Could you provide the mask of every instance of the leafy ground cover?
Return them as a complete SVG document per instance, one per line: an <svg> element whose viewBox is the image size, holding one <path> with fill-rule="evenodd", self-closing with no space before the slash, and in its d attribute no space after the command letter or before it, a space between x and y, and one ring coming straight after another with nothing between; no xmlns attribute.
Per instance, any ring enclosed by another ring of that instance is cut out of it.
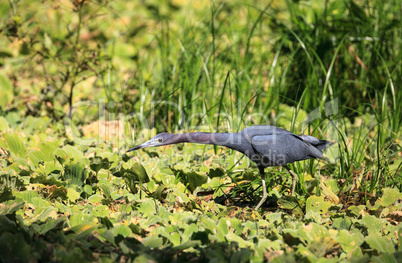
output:
<svg viewBox="0 0 402 263"><path fill-rule="evenodd" d="M172 155L177 154L177 147L151 150L143 154L148 160L138 161L134 158L114 152L104 144L93 146L71 146L66 138L50 132L58 129L46 118L28 118L15 127L11 126L3 116L0 120L2 132L7 131L0 143L6 157L2 159L3 170L0 212L1 228L0 246L3 252L1 258L5 262L36 259L43 261L71 261L79 259L86 261L188 261L263 261L335 261L344 260L397 262L401 259L400 244L402 229L399 223L402 218L401 192L396 188L385 188L373 193L365 193L358 190L365 179L354 177L352 181L343 183L330 177L305 175L305 184L308 194L290 197L287 188L291 181L288 175L276 170L271 172L269 204L258 212L253 210L253 204L238 187L235 192L234 179L247 193L258 186L258 172L247 169L248 162L242 162L236 166L236 171L229 171L214 162L213 158L225 158L228 165L241 155L223 151L215 155L212 147L208 147L202 155L197 154L202 147L191 145L182 148L188 152L187 161L181 157L168 165L155 156ZM241 201L235 199L243 196L247 199ZM257 192L254 197L261 198Z"/></svg>
<svg viewBox="0 0 402 263"><path fill-rule="evenodd" d="M153 1L73 1L43 2L39 9L36 1L0 3L0 156L0 262L69 262L73 261L122 262L227 262L351 262L402 262L402 176L401 127L402 97L399 86L402 81L401 60L401 6L396 1L305 1L283 2ZM218 147L189 144L147 149L126 155L126 150L160 132L213 131L237 131L254 124L276 125L300 134L310 134L334 142L321 161L304 161L291 165L299 177L295 197L289 196L290 176L280 168L266 169L268 200L259 211L252 210L262 193L257 168L239 153Z"/></svg>

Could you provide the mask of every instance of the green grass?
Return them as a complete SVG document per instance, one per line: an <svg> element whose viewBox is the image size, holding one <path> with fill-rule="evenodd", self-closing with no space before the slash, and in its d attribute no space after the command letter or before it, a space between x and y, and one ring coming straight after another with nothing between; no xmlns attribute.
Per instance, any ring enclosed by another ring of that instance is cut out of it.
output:
<svg viewBox="0 0 402 263"><path fill-rule="evenodd" d="M398 1L310 1L229 1L163 1L63 1L38 4L34 1L0 3L0 206L0 252L0 262L36 260L41 261L190 261L325 261L397 262L401 260L401 228L402 156L401 145L402 95L399 86L402 81L402 47L401 7ZM276 125L298 134L309 134L335 143L325 152L325 160L293 163L292 168L299 176L295 197L288 196L292 178L281 168L266 169L268 201L258 213L251 209L262 196L260 179L255 165L239 153L218 147L189 144L143 150L127 155L126 150L160 132L217 131L237 131L256 124ZM75 106L70 118L70 104Z"/></svg>

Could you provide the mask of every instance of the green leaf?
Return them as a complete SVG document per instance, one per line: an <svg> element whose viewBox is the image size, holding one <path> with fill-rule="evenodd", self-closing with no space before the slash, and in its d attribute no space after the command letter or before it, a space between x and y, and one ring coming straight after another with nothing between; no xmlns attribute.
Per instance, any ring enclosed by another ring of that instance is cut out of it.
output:
<svg viewBox="0 0 402 263"><path fill-rule="evenodd" d="M35 191L26 191L22 192L19 192L15 193L15 195L16 197L21 199L26 202L31 203L32 203L33 198L38 198L40 197L38 193Z"/></svg>
<svg viewBox="0 0 402 263"><path fill-rule="evenodd" d="M0 215L9 215L13 214L17 211L22 207L23 207L24 203L25 202L15 202L15 200L9 200L11 201L7 201L4 206L0 206Z"/></svg>
<svg viewBox="0 0 402 263"><path fill-rule="evenodd" d="M205 173L197 172L192 171L190 172L184 170L180 170L172 169L173 173L178 175L184 185L186 185L191 192L194 192L195 189L200 186L204 184L208 181L208 176L205 175ZM177 166L178 165L174 166L177 167Z"/></svg>
<svg viewBox="0 0 402 263"><path fill-rule="evenodd" d="M81 224L77 224L70 228L69 230L77 234L83 233L86 232L92 232L98 228L98 225L97 225L93 223L79 223ZM86 219L93 218L89 216L88 216ZM70 216L73 217L74 215Z"/></svg>
<svg viewBox="0 0 402 263"><path fill-rule="evenodd" d="M322 240L326 237L330 237L329 232L329 230L323 226L316 223L311 223L309 224L301 227L297 229L284 229L284 233L288 233L294 237L298 238L307 245L309 245L316 240Z"/></svg>
<svg viewBox="0 0 402 263"><path fill-rule="evenodd" d="M317 212L321 214L323 214L327 213L329 208L331 207L331 203L327 201L324 201L324 197L322 196L317 196L313 195L308 198L306 202L306 213L310 212L309 211L313 212Z"/></svg>
<svg viewBox="0 0 402 263"><path fill-rule="evenodd" d="M11 82L7 76L3 73L0 73L0 89L1 93L0 100L0 108L6 109L7 105L12 102L13 98L14 98L13 87L12 83Z"/></svg>
<svg viewBox="0 0 402 263"><path fill-rule="evenodd" d="M253 243L249 241L246 241L239 236L232 232L228 232L225 236L226 240L229 242L236 242L240 248L244 248L253 246Z"/></svg>
<svg viewBox="0 0 402 263"><path fill-rule="evenodd" d="M70 201L74 202L78 199L80 198L80 193L78 193L75 189L71 188L68 188L67 195L67 196Z"/></svg>
<svg viewBox="0 0 402 263"><path fill-rule="evenodd" d="M18 157L25 157L26 155L26 147L22 140L20 139L20 135L13 133L5 133L4 136L5 144L0 142L0 146L1 146L9 150L14 156Z"/></svg>
<svg viewBox="0 0 402 263"><path fill-rule="evenodd" d="M333 219L332 228L340 230L342 229L347 230L349 230L352 224L352 222L350 218L345 216L336 218Z"/></svg>
<svg viewBox="0 0 402 263"><path fill-rule="evenodd" d="M136 186L138 184L146 183L150 182L149 178L145 169L142 165L138 163L134 163L132 167L128 168L124 168L125 164L122 165L117 168L113 171L113 175L116 176L121 176L123 177L126 184L130 190L134 194L138 192L138 190Z"/></svg>
<svg viewBox="0 0 402 263"><path fill-rule="evenodd" d="M49 155L49 153L46 153L41 150L33 150L29 152L27 156L37 168L40 162L49 162L54 160L54 156L52 151Z"/></svg>
<svg viewBox="0 0 402 263"><path fill-rule="evenodd" d="M46 205L41 207L37 207L36 211L35 209L34 217L30 220L35 222L38 221L44 221L48 218L56 218L57 216L57 208L54 207L49 204Z"/></svg>
<svg viewBox="0 0 402 263"><path fill-rule="evenodd" d="M184 185L188 184L191 192L195 192L193 191L198 187L202 185L208 181L208 177L205 174L196 172L190 172L185 175L186 180L182 183L186 184Z"/></svg>
<svg viewBox="0 0 402 263"><path fill-rule="evenodd" d="M347 253L351 253L353 251L362 244L364 240L364 236L359 232L360 233L351 233L348 231L343 229L338 232L337 241L341 246L343 250Z"/></svg>
<svg viewBox="0 0 402 263"><path fill-rule="evenodd" d="M215 222L214 226L215 227L210 229L216 229L217 235L221 241L226 241L226 240L225 236L229 233L229 229L227 220L225 218L221 218L218 223L217 225Z"/></svg>
<svg viewBox="0 0 402 263"><path fill-rule="evenodd" d="M149 178L146 172L146 171L143 166L139 163L135 163L132 168L133 173L137 176L138 180L142 183L146 183L149 182Z"/></svg>
<svg viewBox="0 0 402 263"><path fill-rule="evenodd" d="M383 219L380 219L374 216L370 215L364 215L361 221L363 225L367 227L369 235L372 234L382 234L382 231L385 226L387 223L387 221Z"/></svg>
<svg viewBox="0 0 402 263"><path fill-rule="evenodd" d="M45 207L49 207L51 205L50 202L45 199L43 199L43 198L39 196L40 197L33 197L31 198L31 202L30 202L34 207L36 209L40 209Z"/></svg>
<svg viewBox="0 0 402 263"><path fill-rule="evenodd" d="M91 186L89 185L85 185L84 188L84 192L90 196L93 194L93 190Z"/></svg>
<svg viewBox="0 0 402 263"><path fill-rule="evenodd" d="M224 175L225 173L225 172L222 168L218 167L219 168L210 168L209 171L208 176L211 178L216 177L220 177Z"/></svg>
<svg viewBox="0 0 402 263"><path fill-rule="evenodd" d="M96 217L105 217L109 216L110 211L108 207L105 205L96 205L98 206L93 206L93 210L91 212L92 215Z"/></svg>
<svg viewBox="0 0 402 263"><path fill-rule="evenodd" d="M58 177L58 175L47 175L49 176L43 175L38 175L34 177L31 177L30 182L33 183L38 183L46 185L54 185L58 187L65 185L64 184L64 182L60 181ZM66 194L67 192L68 191L64 188L63 188L65 192Z"/></svg>
<svg viewBox="0 0 402 263"><path fill-rule="evenodd" d="M81 227L83 228L90 227L94 226L92 224L93 216L89 214L87 214L80 212L78 212L70 216L70 223L72 227ZM76 232L75 229L74 232Z"/></svg>
<svg viewBox="0 0 402 263"><path fill-rule="evenodd" d="M402 258L402 254L397 252L393 254L390 254L384 253L378 256L374 256L371 258L371 262L380 263L400 263Z"/></svg>
<svg viewBox="0 0 402 263"><path fill-rule="evenodd" d="M8 128L9 130L9 125L6 119L2 116L0 116L0 132L7 132Z"/></svg>
<svg viewBox="0 0 402 263"><path fill-rule="evenodd" d="M172 246L176 246L180 245L181 237L180 239L180 234L177 232L166 233L166 231L162 231L161 235L165 237L169 240L172 245ZM167 228L164 229L167 230Z"/></svg>
<svg viewBox="0 0 402 263"><path fill-rule="evenodd" d="M93 195L88 198L88 202L92 204L99 203L101 203L104 198L102 198L104 197L98 194L94 194L96 195Z"/></svg>
<svg viewBox="0 0 402 263"><path fill-rule="evenodd" d="M81 187L83 186L86 179L87 179L88 173L88 172L84 164L80 163L73 163L65 166L65 173L64 178L65 176L65 181L67 181L69 185L75 185Z"/></svg>
<svg viewBox="0 0 402 263"><path fill-rule="evenodd" d="M387 207L391 205L397 201L402 195L399 191L398 189L386 188L384 189L383 190L383 194L381 198L377 200L375 204L372 208L371 210L375 210L381 207Z"/></svg>
<svg viewBox="0 0 402 263"><path fill-rule="evenodd" d="M16 127L21 121L21 113L15 111L11 111L10 113L9 111L5 117L11 127Z"/></svg>
<svg viewBox="0 0 402 263"><path fill-rule="evenodd" d="M54 56L57 51L57 50L53 43L51 38L50 37L46 32L44 35L44 46L47 50L48 51L50 56Z"/></svg>
<svg viewBox="0 0 402 263"><path fill-rule="evenodd" d="M121 225L117 227L114 227L112 230L112 231L115 236L120 235L121 235L126 238L127 237L132 234L132 232L130 228L126 225Z"/></svg>
<svg viewBox="0 0 402 263"><path fill-rule="evenodd" d="M277 212L279 213L270 213L266 215L265 216L267 221L270 221L268 222L275 224L273 223L278 223L278 224L282 223L283 219L282 220L283 214L282 212Z"/></svg>
<svg viewBox="0 0 402 263"><path fill-rule="evenodd" d="M359 217L360 215L364 215L365 213L366 206L364 205L360 205L358 206L351 206L347 209L350 211L356 216Z"/></svg>
<svg viewBox="0 0 402 263"><path fill-rule="evenodd" d="M145 199L144 201L140 203L140 208L139 206L138 211L142 213L144 217L147 217L155 213L155 201L152 199Z"/></svg>
<svg viewBox="0 0 402 263"><path fill-rule="evenodd" d="M103 195L104 194L106 198L110 199L111 197L111 189L109 185L107 184L106 184L103 183L99 185L99 187L102 191Z"/></svg>
<svg viewBox="0 0 402 263"><path fill-rule="evenodd" d="M98 156L96 156L90 159L90 168L97 173L102 169L108 169L112 163L106 158L102 158Z"/></svg>
<svg viewBox="0 0 402 263"><path fill-rule="evenodd" d="M19 157L14 157L13 159L15 163L24 168L28 170L29 169L29 165L27 159Z"/></svg>
<svg viewBox="0 0 402 263"><path fill-rule="evenodd" d="M51 124L51 119L48 117L47 116L43 117L38 117L26 116L28 117L24 118L22 126L23 126L25 132L28 133L37 133L41 131L43 132L50 127L49 126L50 122Z"/></svg>
<svg viewBox="0 0 402 263"><path fill-rule="evenodd" d="M297 198L289 196L284 196L278 200L278 206L282 208L283 209L289 210L291 213L297 216L303 216L304 214L299 203L299 201Z"/></svg>
<svg viewBox="0 0 402 263"><path fill-rule="evenodd" d="M142 244L146 247L153 248L159 248L161 247L163 243L163 239L157 236L153 235L154 236L149 236L145 238L142 240Z"/></svg>
<svg viewBox="0 0 402 263"><path fill-rule="evenodd" d="M82 151L81 151L75 147L70 145L67 145L62 148L59 148L54 151L54 155L55 155L65 160L69 160L80 161L84 159L84 155Z"/></svg>
<svg viewBox="0 0 402 263"><path fill-rule="evenodd" d="M369 244L371 248L375 249L380 253L391 253L395 252L395 250L393 242L391 240L377 234L371 233L366 237L365 242Z"/></svg>
<svg viewBox="0 0 402 263"><path fill-rule="evenodd" d="M56 229L68 219L64 216L61 217L56 219L57 220L51 219L49 218L46 222L45 224L41 225L37 231L38 234L43 235L52 230L58 230Z"/></svg>
<svg viewBox="0 0 402 263"><path fill-rule="evenodd" d="M173 249L178 250L184 250L190 248L195 248L199 246L201 246L201 244L202 244L200 240L190 240L186 242L177 246L173 247Z"/></svg>
<svg viewBox="0 0 402 263"><path fill-rule="evenodd" d="M305 261L309 262L317 262L318 260L318 258L314 255L312 251L310 251L307 247L301 246L299 246L297 250L297 253L301 255L304 258L306 258L309 259Z"/></svg>

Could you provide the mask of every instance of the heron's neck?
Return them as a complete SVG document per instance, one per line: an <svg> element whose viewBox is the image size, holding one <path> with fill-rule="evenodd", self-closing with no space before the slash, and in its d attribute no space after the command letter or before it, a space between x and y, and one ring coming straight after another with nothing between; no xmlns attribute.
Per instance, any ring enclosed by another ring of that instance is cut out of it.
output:
<svg viewBox="0 0 402 263"><path fill-rule="evenodd" d="M224 146L237 150L241 150L241 136L237 133L211 133L197 132L192 133L178 134L179 138L178 139L178 143L186 143L184 142L203 144L208 144Z"/></svg>

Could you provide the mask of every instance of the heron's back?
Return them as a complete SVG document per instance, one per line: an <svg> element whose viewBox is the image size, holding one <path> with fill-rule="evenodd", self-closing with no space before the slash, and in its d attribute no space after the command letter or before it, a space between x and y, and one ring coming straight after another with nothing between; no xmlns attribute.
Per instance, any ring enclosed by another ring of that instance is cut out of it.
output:
<svg viewBox="0 0 402 263"><path fill-rule="evenodd" d="M262 125L258 126L254 126L244 129L241 133L251 143L254 153L248 156L260 166L264 167L273 166L282 166L288 163L291 163L312 158L322 158L322 150L326 149L330 142L325 140L320 140L312 136L304 135L296 135L286 130L273 126L267 126Z"/></svg>

